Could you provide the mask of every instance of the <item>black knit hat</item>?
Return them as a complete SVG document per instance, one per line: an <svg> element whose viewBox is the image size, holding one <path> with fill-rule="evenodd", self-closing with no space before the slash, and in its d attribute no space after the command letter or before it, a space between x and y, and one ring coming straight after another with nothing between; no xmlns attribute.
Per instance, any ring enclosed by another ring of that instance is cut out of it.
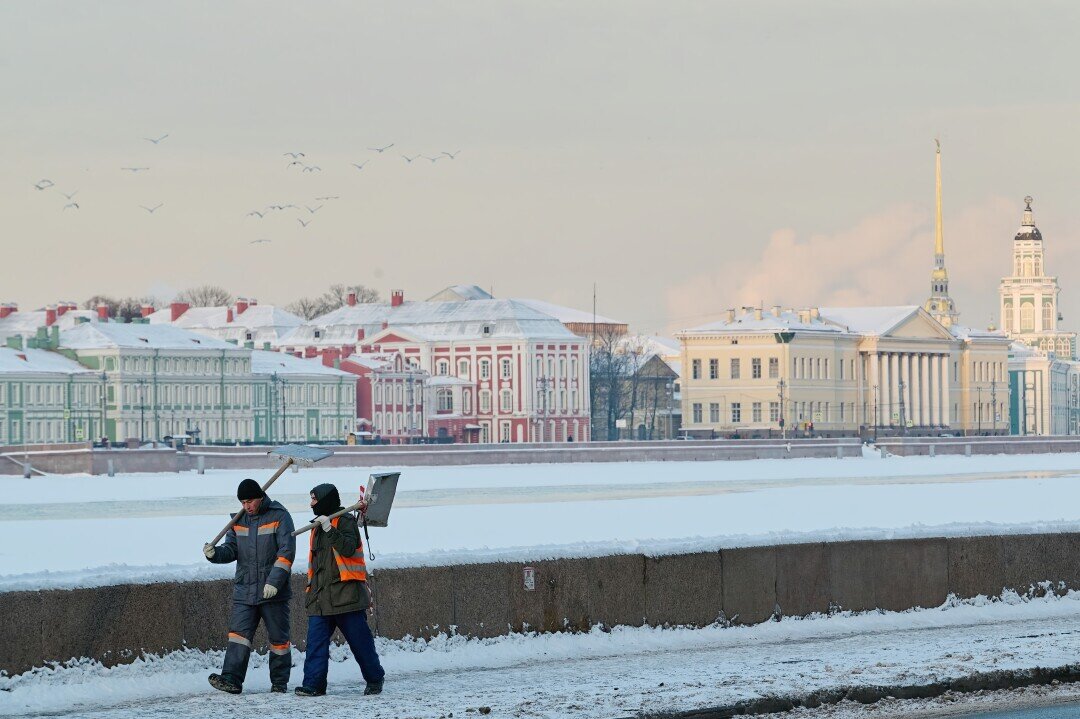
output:
<svg viewBox="0 0 1080 719"><path fill-rule="evenodd" d="M260 485L253 479L247 478L240 483L237 490L237 498L242 501L263 498L265 495Z"/></svg>

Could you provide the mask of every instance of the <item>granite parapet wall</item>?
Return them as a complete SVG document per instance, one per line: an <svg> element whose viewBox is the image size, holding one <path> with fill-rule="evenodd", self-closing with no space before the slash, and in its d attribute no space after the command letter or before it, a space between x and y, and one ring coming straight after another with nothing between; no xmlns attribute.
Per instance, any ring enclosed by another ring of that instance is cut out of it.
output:
<svg viewBox="0 0 1080 719"><path fill-rule="evenodd" d="M377 570L369 575L375 603L369 620L379 636L429 638L444 632L486 638L521 631L583 631L595 626L704 626L715 623L752 624L776 618L837 611L894 610L939 606L952 594L959 597L994 596L1009 588L1021 593L1080 589L1080 534L1020 535L822 543L736 548L669 556L623 555L517 563L509 562ZM0 593L0 670L12 674L77 657L89 657L109 666L180 649L220 650L226 647L231 580L219 580ZM301 649L305 647L304 576L293 575L292 640ZM267 637L261 628L254 643L265 651Z"/></svg>

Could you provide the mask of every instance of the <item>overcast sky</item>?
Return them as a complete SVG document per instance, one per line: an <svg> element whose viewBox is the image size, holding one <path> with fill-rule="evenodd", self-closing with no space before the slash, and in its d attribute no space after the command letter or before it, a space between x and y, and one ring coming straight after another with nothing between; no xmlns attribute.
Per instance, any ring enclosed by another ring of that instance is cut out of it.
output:
<svg viewBox="0 0 1080 719"><path fill-rule="evenodd" d="M651 334L704 323L734 305L920 304L928 293L933 249L933 137L943 140L946 259L962 322L983 327L997 313L998 278L1007 271L1024 195L1031 194L1047 246L1048 269L1062 280L1065 327L1080 329L1080 102L1080 9L1075 2L530 2L34 2L0 3L0 138L0 214L4 221L0 298L27 308L98 293L161 295L206 282L281 305L338 281L404 289L407 299L423 299L450 283L480 284L501 297L533 297L589 309L596 282L599 311ZM288 151L302 151L319 172L288 168ZM246 212L289 203L322 209L273 211L260 220ZM461 151L455 159L401 158ZM77 210L59 193L76 191ZM45 177L56 187L33 189Z"/></svg>

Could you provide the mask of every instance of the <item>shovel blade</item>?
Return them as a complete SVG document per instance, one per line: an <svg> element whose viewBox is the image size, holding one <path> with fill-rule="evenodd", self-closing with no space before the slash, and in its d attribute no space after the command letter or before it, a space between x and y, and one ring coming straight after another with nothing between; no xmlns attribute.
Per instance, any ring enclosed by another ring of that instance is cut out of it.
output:
<svg viewBox="0 0 1080 719"><path fill-rule="evenodd" d="M332 450L295 444L288 444L276 448L268 452L268 456L282 460L292 459L295 464L306 466L310 466L334 454Z"/></svg>

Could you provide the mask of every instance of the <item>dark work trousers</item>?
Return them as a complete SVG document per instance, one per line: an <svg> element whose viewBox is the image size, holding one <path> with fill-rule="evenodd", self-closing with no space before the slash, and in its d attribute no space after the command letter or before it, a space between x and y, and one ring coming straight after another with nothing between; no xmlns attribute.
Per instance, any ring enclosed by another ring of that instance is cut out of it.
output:
<svg viewBox="0 0 1080 719"><path fill-rule="evenodd" d="M369 628L363 610L328 616L308 616L307 643L303 685L308 688L321 691L326 689L328 668L330 640L335 628L340 629L360 667L362 675L366 682L378 682L383 680L385 672L381 665L375 648L373 636Z"/></svg>
<svg viewBox="0 0 1080 719"><path fill-rule="evenodd" d="M289 604L286 600L252 605L234 602L229 625L229 639L221 676L241 687L245 679L255 633L260 620L264 622L270 645L269 671L272 685L287 685L291 669L291 657Z"/></svg>

